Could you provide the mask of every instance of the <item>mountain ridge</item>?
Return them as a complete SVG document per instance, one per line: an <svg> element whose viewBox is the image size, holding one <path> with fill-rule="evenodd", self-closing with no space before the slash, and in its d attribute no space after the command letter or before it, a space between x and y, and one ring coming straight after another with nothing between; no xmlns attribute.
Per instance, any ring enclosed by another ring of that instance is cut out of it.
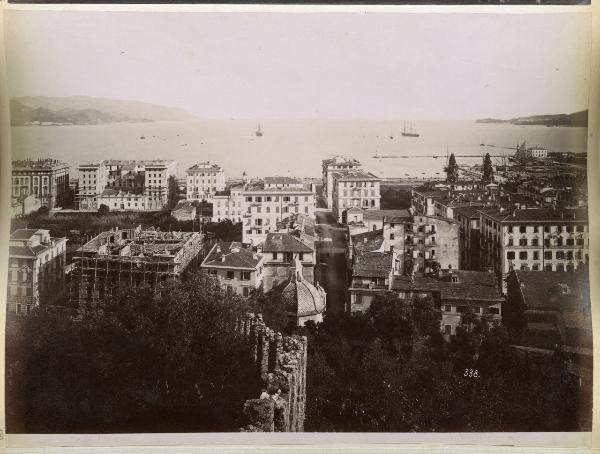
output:
<svg viewBox="0 0 600 454"><path fill-rule="evenodd" d="M507 123L517 125L535 125L556 126L587 127L588 123L588 110L584 110L569 114L557 114L537 115L522 117L518 117L506 120L506 119L487 118L476 120L476 123Z"/></svg>

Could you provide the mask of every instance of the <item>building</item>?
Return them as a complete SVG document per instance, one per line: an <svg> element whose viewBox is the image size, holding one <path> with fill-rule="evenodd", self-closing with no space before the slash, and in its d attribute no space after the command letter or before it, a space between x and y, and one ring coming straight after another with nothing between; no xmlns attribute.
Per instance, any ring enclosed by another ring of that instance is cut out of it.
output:
<svg viewBox="0 0 600 454"><path fill-rule="evenodd" d="M456 334L456 327L460 324L462 314L469 311L478 316L485 316L492 322L499 323L502 319L502 305L504 301L497 286L494 274L489 272L471 271L447 269L441 270L436 274L408 276L395 276L392 289L403 299L422 298L429 297L433 299L433 303L441 312L441 332L448 336Z"/></svg>
<svg viewBox="0 0 600 454"><path fill-rule="evenodd" d="M592 334L591 309L589 289L589 277L587 272L563 273L552 271L528 271L514 270L507 276L507 297L503 311L505 325L510 328L513 336L512 342L522 346L555 350L560 347L563 351L592 356Z"/></svg>
<svg viewBox="0 0 600 454"><path fill-rule="evenodd" d="M495 271L499 279L503 281L511 270L553 271L573 271L589 262L589 233L587 208L561 209L537 208L506 210L500 207L499 209L480 210L481 218L480 234L481 266Z"/></svg>
<svg viewBox="0 0 600 454"><path fill-rule="evenodd" d="M201 264L202 269L215 276L226 291L233 292L246 297L250 295L252 291L260 287L263 280L263 257L238 242L225 242L219 241L214 246Z"/></svg>
<svg viewBox="0 0 600 454"><path fill-rule="evenodd" d="M360 170L351 170L342 172L332 172L331 176L333 180L332 187L332 211L340 223L343 219L343 212L347 209L353 207L376 210L380 210L380 179L371 173Z"/></svg>
<svg viewBox="0 0 600 454"><path fill-rule="evenodd" d="M187 169L186 174L187 185L186 186L186 199L190 201L196 200L200 201L205 200L210 201L216 193L225 190L225 174L223 168L216 164L212 164L208 161L201 162Z"/></svg>
<svg viewBox="0 0 600 454"><path fill-rule="evenodd" d="M42 203L40 199L35 196L31 194L20 200L18 199L13 199L11 202L11 213L12 217L26 216L31 213L36 211L42 207Z"/></svg>
<svg viewBox="0 0 600 454"><path fill-rule="evenodd" d="M352 312L365 311L369 308L373 299L377 294L387 290L391 290L395 275L399 272L398 265L398 258L396 252L365 251L359 255L355 256L352 271L352 277L349 291L350 297L348 311Z"/></svg>
<svg viewBox="0 0 600 454"><path fill-rule="evenodd" d="M180 200L171 212L171 216L178 221L192 221L196 219L196 208L191 201L184 200Z"/></svg>
<svg viewBox="0 0 600 454"><path fill-rule="evenodd" d="M314 285L305 279L300 268L304 269L303 264L297 264L288 279L283 285L281 292L281 301L284 306L289 319L293 322L295 326L304 326L308 320L318 324L323 321L323 315L326 309L326 291L317 283Z"/></svg>
<svg viewBox="0 0 600 454"><path fill-rule="evenodd" d="M316 254L314 243L308 243L293 235L288 233L268 233L263 243L257 246L257 250L264 258L263 289L266 293L283 282L288 280L291 274L301 269L303 280L312 284L315 284L315 276Z"/></svg>
<svg viewBox="0 0 600 454"><path fill-rule="evenodd" d="M432 263L436 262L443 268L458 269L460 255L459 232L459 223L454 220L434 216L414 215L411 220L405 223L405 261L411 260L415 271L423 272L432 267Z"/></svg>
<svg viewBox="0 0 600 454"><path fill-rule="evenodd" d="M322 173L323 195L326 199L328 209L332 209L333 205L333 178L332 173L334 172L352 170L358 170L362 168L362 166L358 160L337 156L332 158L323 160L322 163Z"/></svg>
<svg viewBox="0 0 600 454"><path fill-rule="evenodd" d="M154 286L166 279L178 279L190 265L196 262L202 250L202 237L200 233L190 232L163 232L152 230L143 230L139 227L135 229L105 231L99 234L75 252L73 258L73 269L71 273L70 300L82 304L95 302L111 296L121 286L134 287L144 284Z"/></svg>
<svg viewBox="0 0 600 454"><path fill-rule="evenodd" d="M267 234L278 230L277 224L298 214L314 217L315 209L315 192L297 180L293 183L285 178L275 177L273 178L247 184L241 194L242 198L243 243L259 244L266 239Z"/></svg>
<svg viewBox="0 0 600 454"><path fill-rule="evenodd" d="M176 162L171 160L146 160L138 161L116 160L106 160L95 163L86 164L79 166L79 178L76 196L76 208L80 210L97 210L103 203L112 211L154 211L161 210L167 203L171 189L169 180L176 175Z"/></svg>
<svg viewBox="0 0 600 454"><path fill-rule="evenodd" d="M522 160L535 159L543 159L548 157L548 151L545 147L538 145L527 147L525 141L522 145L518 146L516 151L515 158Z"/></svg>
<svg viewBox="0 0 600 454"><path fill-rule="evenodd" d="M229 188L215 193L212 198L213 211L212 222L220 222L223 220L229 219L233 222L242 222L242 216L245 212L242 206L243 200L242 193L245 186L241 184L233 185Z"/></svg>
<svg viewBox="0 0 600 454"><path fill-rule="evenodd" d="M12 202L22 203L25 198L32 195L39 199L42 205L52 209L56 207L64 207L69 201L69 165L54 159L41 159L39 160L18 160L12 162Z"/></svg>
<svg viewBox="0 0 600 454"><path fill-rule="evenodd" d="M459 249L460 253L459 264L459 269L470 270L480 270L480 226L481 222L479 210L482 209L479 207L459 207L454 210L454 217L459 225Z"/></svg>
<svg viewBox="0 0 600 454"><path fill-rule="evenodd" d="M13 232L10 237L9 248L7 310L8 314L29 315L32 309L39 306L43 307L56 303L64 294L64 268L66 264L66 248L67 238L51 238L49 230L33 229L20 229Z"/></svg>

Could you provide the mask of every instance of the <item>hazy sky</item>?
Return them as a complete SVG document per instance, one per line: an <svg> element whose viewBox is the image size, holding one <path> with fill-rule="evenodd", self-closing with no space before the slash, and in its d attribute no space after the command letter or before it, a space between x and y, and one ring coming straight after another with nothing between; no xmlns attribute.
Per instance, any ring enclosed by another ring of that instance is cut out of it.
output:
<svg viewBox="0 0 600 454"><path fill-rule="evenodd" d="M293 14L271 13L84 13L7 11L5 15L9 84L11 96L36 95L59 96L80 95L139 100L183 108L202 118L470 119L490 116L505 117L543 113L567 113L587 108L590 27L588 14L485 14L313 13Z"/></svg>

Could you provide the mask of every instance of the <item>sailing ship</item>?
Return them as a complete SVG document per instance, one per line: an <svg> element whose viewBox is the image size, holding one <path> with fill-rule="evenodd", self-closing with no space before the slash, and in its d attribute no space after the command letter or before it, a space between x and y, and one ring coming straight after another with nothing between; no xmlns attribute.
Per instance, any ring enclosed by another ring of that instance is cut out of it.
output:
<svg viewBox="0 0 600 454"><path fill-rule="evenodd" d="M258 126L255 134L256 134L257 137L262 137L263 135L262 131L261 130L260 124L258 124Z"/></svg>
<svg viewBox="0 0 600 454"><path fill-rule="evenodd" d="M421 135L413 131L412 122L410 126L408 133L406 130L406 123L404 126L403 133L402 131L402 136L407 137L418 137Z"/></svg>

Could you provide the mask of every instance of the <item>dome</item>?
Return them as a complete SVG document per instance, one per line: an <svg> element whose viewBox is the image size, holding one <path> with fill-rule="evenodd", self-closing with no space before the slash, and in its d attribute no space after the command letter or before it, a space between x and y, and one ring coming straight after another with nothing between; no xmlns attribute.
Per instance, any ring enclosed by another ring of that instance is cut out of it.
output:
<svg viewBox="0 0 600 454"><path fill-rule="evenodd" d="M283 290L281 296L282 301L289 316L293 316L299 319L319 315L325 312L326 304L326 294L323 288L317 284L316 286L303 279L301 270L299 271L294 270Z"/></svg>

